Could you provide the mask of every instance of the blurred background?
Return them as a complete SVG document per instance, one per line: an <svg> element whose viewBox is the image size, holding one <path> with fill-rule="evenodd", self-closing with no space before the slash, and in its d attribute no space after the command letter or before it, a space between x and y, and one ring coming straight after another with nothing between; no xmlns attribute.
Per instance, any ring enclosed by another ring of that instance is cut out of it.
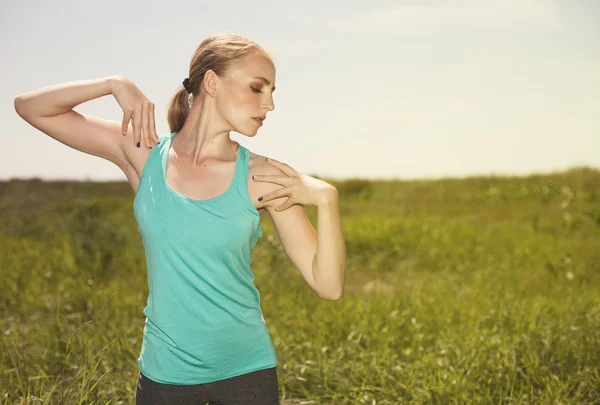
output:
<svg viewBox="0 0 600 405"><path fill-rule="evenodd" d="M342 300L330 302L316 298L288 257L267 214L261 220L265 233L253 252L253 266L264 315L277 350L282 404L301 404L600 403L600 2L589 0L472 0L277 2L131 1L80 2L60 0L52 2L3 2L0 6L0 87L4 96L0 114L5 130L0 133L0 274L0 403L133 403L147 286L145 258L132 207L133 194L124 174L114 164L69 148L35 129L16 114L12 101L19 94L58 83L121 74L132 80L155 105L158 136L167 136L166 103L187 75L191 56L204 37L219 32L236 32L260 43L275 57L276 73L275 109L254 139L232 132L232 138L256 153L282 160L297 170L325 179L338 188L348 259L345 291ZM109 95L74 108L78 111L121 122L123 112ZM316 229L316 209L306 206L307 214Z"/></svg>

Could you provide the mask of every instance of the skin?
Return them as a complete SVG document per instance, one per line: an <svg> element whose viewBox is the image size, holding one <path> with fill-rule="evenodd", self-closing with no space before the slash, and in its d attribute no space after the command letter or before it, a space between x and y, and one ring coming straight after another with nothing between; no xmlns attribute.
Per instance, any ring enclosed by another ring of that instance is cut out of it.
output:
<svg viewBox="0 0 600 405"><path fill-rule="evenodd" d="M268 57L258 52L253 52L237 63L224 77L220 77L211 70L206 72L199 94L194 97L192 108L182 128L174 137L168 155L166 166L166 176L169 187L191 199L204 200L218 196L226 190L232 181L239 144L230 139L230 130L249 137L255 137L260 127L252 117L262 117L274 110L273 90L275 86L275 67ZM266 157L250 152L248 191L256 209L262 214L268 206L276 204L281 205L287 198L279 198L260 203L257 199L282 186L252 181L252 176L259 174L278 174L282 173L266 161ZM142 172L145 163L152 149L146 148L138 148L130 157L130 161L138 174ZM139 183L139 176L135 176L132 186L135 191ZM254 77L263 77L271 83L269 85Z"/></svg>
<svg viewBox="0 0 600 405"><path fill-rule="evenodd" d="M231 129L246 136L255 136L260 126L252 117L263 116L274 109L273 95L275 76L275 69L269 57L258 52L247 56L221 78L209 70L204 76L190 113L181 130L174 138L167 155L167 182L172 189L192 199L205 200L221 195L232 182L239 145L228 137ZM159 140L154 123L154 106L132 82L122 75L102 79L65 83L20 95L15 98L15 108L21 117L48 135L73 148L112 161L124 171L135 193L138 189L140 178L152 148ZM342 296L346 258L337 191L332 185L297 171L285 163L250 153L248 188L249 196L259 213L268 212L283 246L291 260L309 285L321 298L336 300ZM75 105L111 93L123 109L124 115L122 123L72 111ZM314 229L303 207L309 205L316 206L318 211L318 234ZM254 76L263 76L268 83L263 83ZM146 147L140 147L142 138Z"/></svg>
<svg viewBox="0 0 600 405"><path fill-rule="evenodd" d="M229 132L233 130L246 136L255 136L259 127L252 117L263 116L274 109L273 92L275 77L275 69L269 58L259 54L252 54L225 76L220 78L210 70L205 74L201 92L194 103L181 131L175 135L167 155L166 170L167 182L172 189L192 199L203 200L221 195L232 182L238 145L229 138ZM284 163L251 153L249 161L248 193L259 214L268 212L280 239L289 257L309 285L322 299L336 300L342 296L346 258L337 191L334 187L323 181L300 173ZM314 205L318 208L319 233L315 231L304 210L304 205ZM151 149L144 148L130 148L136 150L133 156L143 155L144 159L137 159L136 170L140 174ZM271 84L263 83L254 76L264 76ZM132 184L133 188L137 190L137 184Z"/></svg>

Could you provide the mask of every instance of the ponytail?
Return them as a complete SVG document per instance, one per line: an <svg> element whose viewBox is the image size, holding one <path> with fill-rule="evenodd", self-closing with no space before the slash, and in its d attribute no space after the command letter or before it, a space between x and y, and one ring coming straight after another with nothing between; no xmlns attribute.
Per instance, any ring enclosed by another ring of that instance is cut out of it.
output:
<svg viewBox="0 0 600 405"><path fill-rule="evenodd" d="M183 126L186 118L189 113L190 109L188 103L188 93L182 84L176 91L172 97L169 103L169 107L167 117L169 126L171 132L179 132Z"/></svg>
<svg viewBox="0 0 600 405"><path fill-rule="evenodd" d="M231 33L217 33L204 39L194 53L190 63L189 80L186 80L186 87L180 84L169 102L167 116L170 132L180 132L190 111L188 103L188 90L195 99L200 93L205 74L209 69L220 77L224 77L237 61L242 59L252 51L259 51L271 58L268 52L257 43L237 34Z"/></svg>

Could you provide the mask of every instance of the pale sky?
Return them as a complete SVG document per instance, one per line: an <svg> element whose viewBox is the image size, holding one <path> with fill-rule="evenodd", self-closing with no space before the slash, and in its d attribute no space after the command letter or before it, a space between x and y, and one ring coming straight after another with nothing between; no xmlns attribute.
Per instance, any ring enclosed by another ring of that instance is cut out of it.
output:
<svg viewBox="0 0 600 405"><path fill-rule="evenodd" d="M168 100L187 75L193 51L206 36L223 31L236 32L260 43L275 57L276 70L275 108L253 139L232 131L232 137L254 152L283 161L301 172L339 179L352 177L390 179L457 177L475 175L544 173L584 165L600 168L600 0L511 0L277 1L77 1L12 1L0 4L0 86L4 101L0 105L0 119L5 130L0 133L0 178L127 180L119 168L106 160L71 149L30 126L15 113L13 102L16 95L57 83L122 74L132 80L156 106L156 123L159 137L169 134L166 113ZM121 122L122 110L111 95L76 106L74 110Z"/></svg>

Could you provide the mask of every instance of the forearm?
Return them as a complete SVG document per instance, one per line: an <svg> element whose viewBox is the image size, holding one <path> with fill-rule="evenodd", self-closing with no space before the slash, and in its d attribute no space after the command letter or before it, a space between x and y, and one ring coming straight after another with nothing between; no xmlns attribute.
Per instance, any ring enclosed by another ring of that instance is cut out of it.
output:
<svg viewBox="0 0 600 405"><path fill-rule="evenodd" d="M346 251L341 222L337 190L334 189L330 196L322 203L317 206L317 222L318 226L317 233L317 251L313 260L313 275L319 290L319 295L324 298L335 299L340 298L343 292L344 278L346 263Z"/></svg>
<svg viewBox="0 0 600 405"><path fill-rule="evenodd" d="M41 117L46 117L55 116L71 110L76 106L83 103L112 93L111 84L116 75L102 78L67 82L53 85L29 92L18 95L15 99L15 108L20 115L33 115Z"/></svg>

